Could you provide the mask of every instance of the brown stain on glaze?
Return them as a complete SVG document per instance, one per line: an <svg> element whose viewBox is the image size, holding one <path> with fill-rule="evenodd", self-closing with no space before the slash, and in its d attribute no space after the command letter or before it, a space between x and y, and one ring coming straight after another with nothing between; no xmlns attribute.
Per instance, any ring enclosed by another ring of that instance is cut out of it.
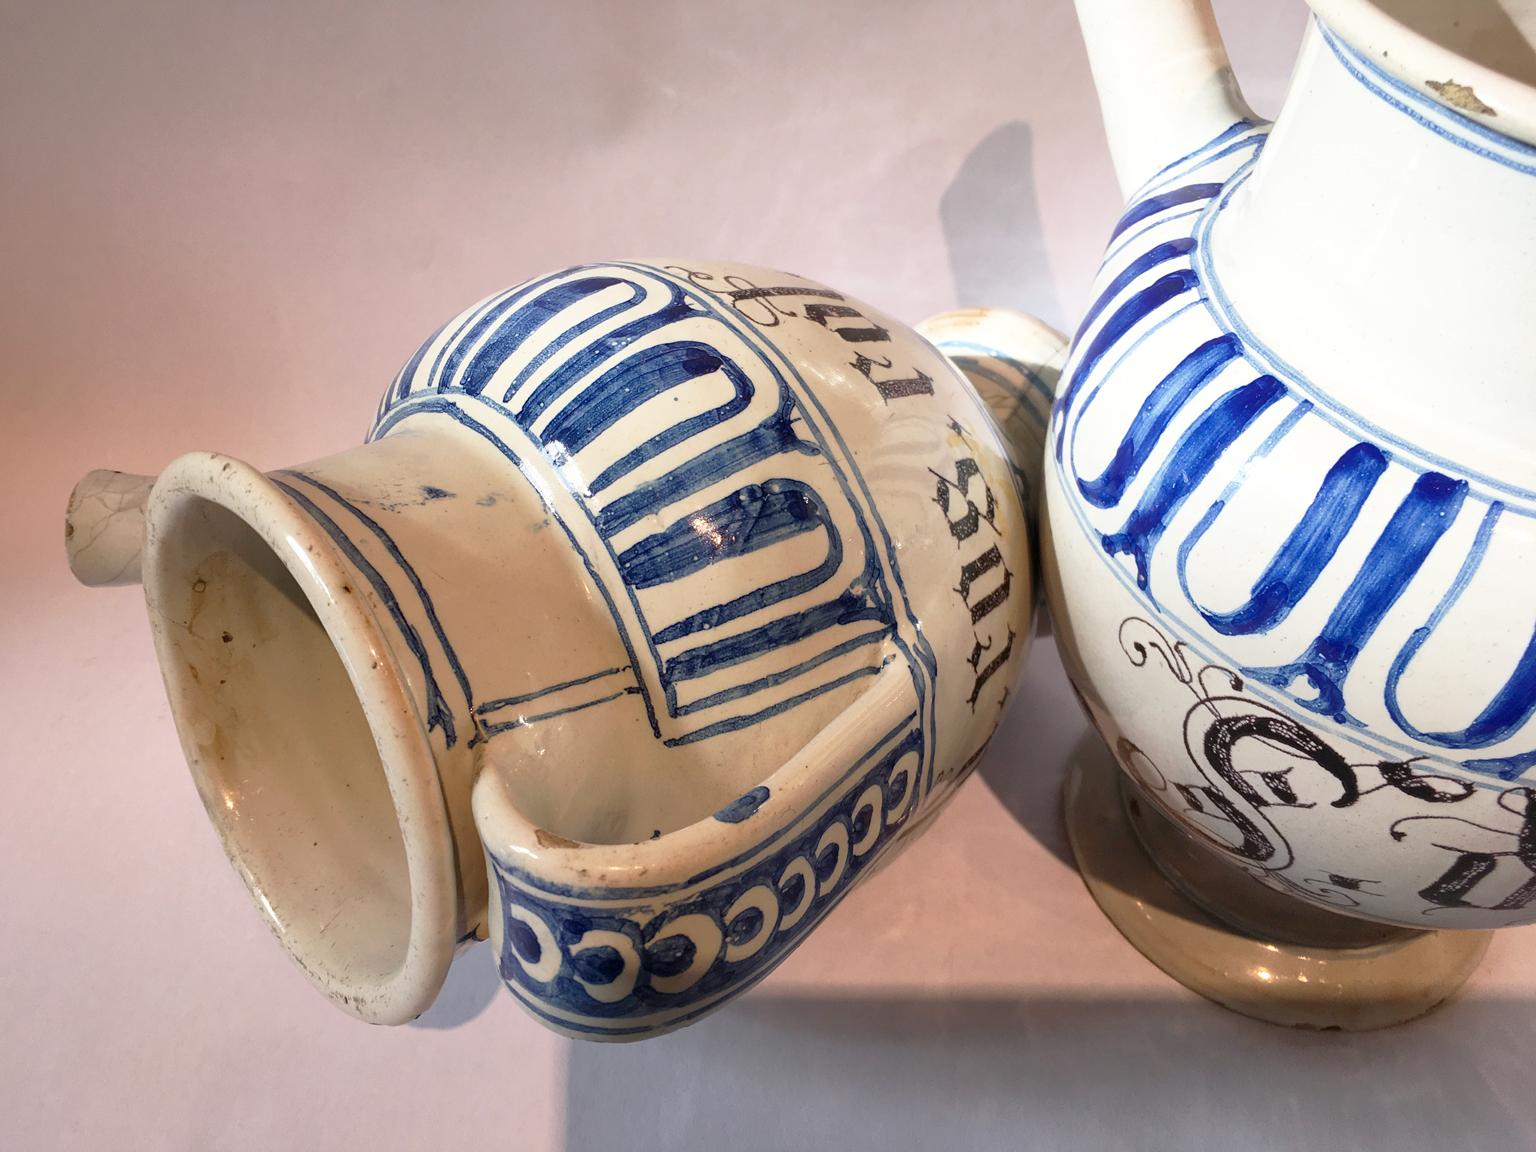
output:
<svg viewBox="0 0 1536 1152"><path fill-rule="evenodd" d="M535 828L535 839L539 846L545 848L579 848L584 847L581 843L538 828Z"/></svg>
<svg viewBox="0 0 1536 1152"><path fill-rule="evenodd" d="M1449 80L1443 81L1426 81L1426 85L1447 103L1460 110L1471 113L1489 116L1497 116L1497 111L1477 97L1472 87Z"/></svg>

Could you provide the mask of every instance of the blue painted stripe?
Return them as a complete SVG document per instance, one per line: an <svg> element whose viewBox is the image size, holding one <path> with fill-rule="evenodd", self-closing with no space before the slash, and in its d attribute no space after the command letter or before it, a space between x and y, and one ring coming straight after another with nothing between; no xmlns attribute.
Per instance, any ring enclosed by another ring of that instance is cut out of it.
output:
<svg viewBox="0 0 1536 1152"><path fill-rule="evenodd" d="M546 687L523 695L493 699L480 703L476 709L477 714L483 715L502 708L529 702L569 688L579 686L629 670L628 666L608 669Z"/></svg>
<svg viewBox="0 0 1536 1152"><path fill-rule="evenodd" d="M1063 418L1059 420L1055 452L1058 463L1062 460L1067 422L1065 418L1084 382L1088 380L1105 354L1134 327L1159 308L1182 295L1197 288L1200 282L1192 269L1180 269L1162 277L1121 304L1094 336L1073 368L1071 382L1058 400ZM1085 329L1079 328L1077 339L1082 339Z"/></svg>
<svg viewBox="0 0 1536 1152"><path fill-rule="evenodd" d="M1154 231L1161 229L1178 230L1171 227L1178 221L1199 216L1207 209L1203 204L1180 212L1168 214L1146 223L1127 233L1107 249L1100 266L1101 270L1114 264L1125 251L1138 247L1138 242Z"/></svg>
<svg viewBox="0 0 1536 1152"><path fill-rule="evenodd" d="M664 667L665 677L672 682L703 677L721 669L755 658L767 652L792 644L831 627L872 620L882 620L884 614L877 605L871 604L864 590L851 588L834 599L742 633L688 650L666 661Z"/></svg>
<svg viewBox="0 0 1536 1152"><path fill-rule="evenodd" d="M452 379L476 342L507 316L511 322L500 329L518 331L517 317L525 316L536 321L546 319L574 303L591 291L598 291L616 281L600 282L603 278L588 278L557 285L527 303L519 304L526 294L521 293L500 301L458 332L441 361L436 380L438 390L463 389L477 394L479 387L469 387L467 379L456 386ZM475 375L481 386L495 366L482 363Z"/></svg>
<svg viewBox="0 0 1536 1152"><path fill-rule="evenodd" d="M1198 610L1199 606L1190 587L1188 569L1190 555L1215 521L1247 483L1250 469L1271 454L1276 446L1282 442L1312 408L1310 401L1298 400L1291 409L1264 438L1253 452L1229 478L1225 487L1213 505L1181 542L1175 558L1176 575L1185 599ZM1113 572L1118 576L1124 576L1114 567ZM1166 618L1173 619L1171 615L1165 613Z"/></svg>
<svg viewBox="0 0 1536 1152"><path fill-rule="evenodd" d="M494 296L460 318L452 336L438 349L425 384L426 388L440 391L444 382L443 368L445 360L458 347L460 339L480 318L489 312L509 306L532 289L532 284L508 289Z"/></svg>
<svg viewBox="0 0 1536 1152"><path fill-rule="evenodd" d="M1194 350L1160 381L1138 410L1134 419L1102 473L1094 479L1077 481L1079 490L1092 506L1105 509L1119 503L1131 481L1136 477L1177 413L1188 400L1203 388L1227 365L1241 354L1241 343L1235 335L1227 334L1208 341Z"/></svg>
<svg viewBox="0 0 1536 1152"><path fill-rule="evenodd" d="M1137 571L1137 585L1145 593L1150 593L1150 557L1170 520L1197 486L1203 481L1217 460L1263 411L1285 394L1285 386L1272 376L1264 376L1228 393L1206 410L1181 436L1120 531L1101 536L1104 551L1111 556L1124 552L1133 558Z"/></svg>
<svg viewBox="0 0 1536 1152"><path fill-rule="evenodd" d="M479 395L510 354L520 349L537 329L567 309L596 294L621 285L631 289L630 298L601 310L568 327L539 351L539 363L586 331L630 307L643 296L643 290L614 276L588 276L555 285L512 312L466 365L459 387L473 395ZM492 320L489 316L480 326L460 339L455 356L461 356ZM451 375L457 359L450 359L446 374ZM538 365L529 363L521 372L524 376Z"/></svg>
<svg viewBox="0 0 1536 1152"><path fill-rule="evenodd" d="M1239 144L1262 140L1267 133L1268 123L1258 120L1240 119L1217 135L1194 150L1165 165L1152 175L1129 199L1132 203L1143 199L1155 186L1171 177L1175 170L1186 164L1196 167L1202 167L1227 154L1230 149L1221 147L1240 137Z"/></svg>
<svg viewBox="0 0 1536 1152"><path fill-rule="evenodd" d="M410 389L422 360L429 348L442 334L447 327L446 323L441 326L424 342L418 347L397 376L394 389L390 392L386 392L386 399L379 412L376 419L391 405L400 401Z"/></svg>
<svg viewBox="0 0 1536 1152"><path fill-rule="evenodd" d="M1122 269L1097 297L1078 326L1078 332L1086 332L1106 306L1117 297L1136 280L1156 267L1189 254L1196 247L1193 237L1179 237L1153 247L1133 260Z"/></svg>
<svg viewBox="0 0 1536 1152"><path fill-rule="evenodd" d="M547 445L559 444L569 454L576 453L625 416L661 394L717 372L728 372L729 362L713 347L698 341L678 341L637 350L604 372L548 423L540 437ZM677 439L685 439L745 407L751 392L750 383L737 368L733 381L737 386L734 402L698 415L670 429Z"/></svg>
<svg viewBox="0 0 1536 1152"><path fill-rule="evenodd" d="M324 530L338 548L368 581L393 621L402 638L421 668L426 695L427 729L442 728L446 745L451 748L456 744L456 732L451 708L447 705L432 667L431 659L419 634L406 617L389 583L332 518L304 493L275 477L273 482ZM293 472L296 478L309 479Z"/></svg>
<svg viewBox="0 0 1536 1152"><path fill-rule="evenodd" d="M521 716L513 720L488 723L484 724L484 730L489 736L513 729L526 727L550 719L581 711L619 699L624 696L640 693L640 689L634 686L630 686L612 694L566 707L528 716Z"/></svg>
<svg viewBox="0 0 1536 1152"><path fill-rule="evenodd" d="M717 370L731 385L732 397L714 408L671 424L621 456L589 482L589 493L600 493L661 453L723 423L748 408L755 393L751 380L739 365L726 358L718 358ZM616 393L624 398L614 405L622 411L595 414L600 424L596 429L597 435L650 398L688 380L669 381L660 376L642 385L633 380L612 385L624 391ZM552 421L544 436L550 436L556 421ZM605 386L606 377L594 385L594 389ZM588 412L585 393L582 400L584 414ZM574 403L557 421L577 407ZM594 402L605 403L599 396Z"/></svg>
<svg viewBox="0 0 1536 1152"><path fill-rule="evenodd" d="M669 529L637 543L617 558L627 583L637 589L672 583L718 562L789 540L808 531L822 530L825 545L822 558L813 568L783 578L697 612L654 633L653 640L658 646L718 627L815 589L837 572L845 559L841 537L815 492L799 482L780 480L749 487L672 525Z"/></svg>
<svg viewBox="0 0 1536 1152"><path fill-rule="evenodd" d="M1318 26L1324 40L1342 67L1364 87L1386 103L1453 145L1524 175L1536 175L1536 147L1508 136L1438 102L1387 73L1343 43L1320 22ZM1485 147L1479 140L1494 144L1497 148Z"/></svg>
<svg viewBox="0 0 1536 1152"><path fill-rule="evenodd" d="M513 298L520 299L566 275L584 270L578 268L552 274L496 294L468 311L442 325L433 336L417 348L416 352L397 378L397 393L382 408L368 437L370 442L382 434L377 425L394 406L406 400L412 391L412 383L422 359L437 339L456 321L458 325L453 336L439 349L420 392L434 390L434 383L444 358L456 340L478 316L483 315L486 309Z"/></svg>
<svg viewBox="0 0 1536 1152"><path fill-rule="evenodd" d="M750 554L825 527L834 546L828 548L828 560L834 563L841 558L841 548L835 544L835 533L818 495L803 483L772 479L762 484L753 484L712 503L635 544L617 556L626 582L641 590L683 579L722 561ZM821 566L806 588L820 583L831 571L823 571Z"/></svg>
<svg viewBox="0 0 1536 1152"><path fill-rule="evenodd" d="M1230 144L1208 157L1205 164L1212 164L1225 158L1253 151L1260 147L1267 139L1269 126L1265 125L1265 130L1246 137L1234 143ZM1151 194L1158 186L1153 184L1142 195Z"/></svg>
<svg viewBox="0 0 1536 1152"><path fill-rule="evenodd" d="M1327 473L1306 511L1253 585L1248 601L1236 610L1224 613L1210 612L1191 600L1206 621L1222 635L1243 635L1267 631L1285 620L1300 600L1310 591L1326 565L1332 560L1388 465L1386 454L1373 444L1359 443L1346 450ZM1196 538L1223 509L1224 502L1215 504L1191 537Z"/></svg>
<svg viewBox="0 0 1536 1152"><path fill-rule="evenodd" d="M1145 219L1172 207L1212 198L1220 192L1222 185L1218 183L1199 183L1185 186L1147 197L1132 204L1120 218L1109 238L1111 243L1129 228Z"/></svg>
<svg viewBox="0 0 1536 1152"><path fill-rule="evenodd" d="M476 396L504 359L497 350L511 351L517 342L509 344L501 335L495 336L474 356L460 387L451 384L453 374L475 343L499 319L511 312L500 333L518 333L525 337L546 320L596 292L628 282L612 276L583 276L577 280L561 279L587 270L594 266L582 266L555 272L504 291L493 297L480 312L466 316L447 344L440 349L432 368L432 384L438 392L466 392ZM622 301L575 325L553 346L543 350L546 357L575 337L639 301L645 294L641 287L630 283L633 293L628 301ZM536 364L527 364L521 376L534 371ZM487 358L476 370L475 363L483 357Z"/></svg>
<svg viewBox="0 0 1536 1152"><path fill-rule="evenodd" d="M596 338L567 361L556 368L534 389L516 413L516 421L528 429L568 391L604 364L619 358L619 354L637 341L690 315L692 310L686 301L675 294L673 299L655 312L638 318ZM540 439L551 439L547 432Z"/></svg>
<svg viewBox="0 0 1536 1152"><path fill-rule="evenodd" d="M667 746L681 746L722 734L744 729L861 678L877 674L886 665L860 668L817 687L798 694L754 713L726 719L666 741ZM886 663L895 656L887 658Z"/></svg>
<svg viewBox="0 0 1536 1152"><path fill-rule="evenodd" d="M678 715L687 715L786 683L826 663L862 646L883 641L892 630L887 626L843 642L804 661L751 682L720 691L687 704L678 706L676 710Z"/></svg>
<svg viewBox="0 0 1536 1152"><path fill-rule="evenodd" d="M674 469L663 476L638 485L631 491L607 504L594 518L595 525L605 538L611 538L661 509L740 472L764 459L791 452L807 455L820 455L817 445L799 438L788 414L780 414L746 433Z"/></svg>
<svg viewBox="0 0 1536 1152"><path fill-rule="evenodd" d="M1457 516L1468 489L1467 483L1434 472L1420 475L1383 530L1325 624L1304 655L1291 663L1267 669L1250 669L1250 676L1284 689L1304 677L1317 692L1315 699L1292 695L1293 703L1339 722L1359 725L1348 713L1343 700L1343 684L1359 654Z"/></svg>
<svg viewBox="0 0 1536 1152"><path fill-rule="evenodd" d="M1402 708L1399 697L1401 679L1416 655L1458 600L1482 562L1491 543L1494 527L1506 509L1496 502L1487 511L1455 581L1422 627L1416 629L1389 669L1385 693L1385 703L1394 721L1406 732L1425 742L1452 749L1484 748L1512 737L1536 714L1536 628L1532 633L1513 671L1491 701L1468 726L1457 730L1427 731L1411 723ZM1467 765L1509 780L1515 778L1536 761L1536 750L1522 754L1472 762Z"/></svg>

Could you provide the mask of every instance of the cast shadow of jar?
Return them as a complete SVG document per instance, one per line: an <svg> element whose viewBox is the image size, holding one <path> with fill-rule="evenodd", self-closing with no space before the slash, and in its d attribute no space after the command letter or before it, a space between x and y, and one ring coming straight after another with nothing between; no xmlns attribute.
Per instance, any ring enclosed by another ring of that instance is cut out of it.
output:
<svg viewBox="0 0 1536 1152"><path fill-rule="evenodd" d="M1067 768L1074 755L1081 754L1085 741L1102 742L1092 731L1066 677L1051 634L1049 617L1043 603L1038 611L1036 633L1005 714L978 769L978 774L1013 819L1055 857L1075 868L1062 814L1062 791Z"/></svg>
<svg viewBox="0 0 1536 1152"><path fill-rule="evenodd" d="M573 1045L569 1050L565 1127L567 1152L593 1152L620 1147L756 1150L832 1147L848 1152L922 1148L1063 1150L1237 1148L1498 1149L1528 1147L1536 1124L1536 1103L1522 1071L1536 1058L1536 1004L1493 1000L1459 1002L1399 1029L1363 1034L1303 1032L1254 1023L1181 993L1150 999L1021 992L1020 996L941 995L916 987L905 994L780 997L762 993L688 1029L639 1046Z"/></svg>
<svg viewBox="0 0 1536 1152"><path fill-rule="evenodd" d="M939 214L953 274L957 304L963 307L1004 307L1020 309L1058 327L1064 322L1046 251L1034 176L1033 129L1023 121L1010 121L992 130L966 157L940 201Z"/></svg>
<svg viewBox="0 0 1536 1152"><path fill-rule="evenodd" d="M417 1028L443 1030L458 1028L467 1024L483 1013L500 993L502 985L489 945L477 943L456 956L437 998L429 1009L408 1026Z"/></svg>

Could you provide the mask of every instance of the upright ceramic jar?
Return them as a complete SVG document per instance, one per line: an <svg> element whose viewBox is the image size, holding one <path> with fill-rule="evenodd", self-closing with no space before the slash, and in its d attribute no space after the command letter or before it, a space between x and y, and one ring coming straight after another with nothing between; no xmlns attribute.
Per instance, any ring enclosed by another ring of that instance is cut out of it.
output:
<svg viewBox="0 0 1536 1152"><path fill-rule="evenodd" d="M1283 111L1273 126L1255 119L1237 95L1206 5L1180 2L1124 7L1084 0L1079 5L1128 206L1118 222L1065 372L1046 447L1047 577L1053 612L1074 682L1142 802L1180 829L1210 869L1232 868L1291 899L1260 911L1261 895L1225 903L1221 912L1277 939L1308 917L1303 905L1407 929L1490 928L1536 921L1536 390L1536 90L1361 2L1317 2Z"/></svg>

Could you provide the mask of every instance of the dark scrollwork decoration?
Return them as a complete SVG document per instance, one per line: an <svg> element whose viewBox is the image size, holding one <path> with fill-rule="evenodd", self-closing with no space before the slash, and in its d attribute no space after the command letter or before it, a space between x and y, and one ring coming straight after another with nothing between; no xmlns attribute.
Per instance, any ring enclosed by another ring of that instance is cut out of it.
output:
<svg viewBox="0 0 1536 1152"><path fill-rule="evenodd" d="M865 377L885 403L910 397L932 395L934 379L916 365L899 364L889 356L878 354L878 347L891 344L892 331L847 302L842 294L813 284L799 283L761 286L737 274L720 275L671 264L664 269L729 303L736 313L760 328L774 328L787 319L803 319L831 333L850 346L855 356L847 363ZM799 299L798 310L788 305Z"/></svg>
<svg viewBox="0 0 1536 1152"><path fill-rule="evenodd" d="M1146 790L1159 793L1166 792L1170 786L1166 777L1153 761L1138 747L1129 740L1121 737L1116 740L1116 760L1129 775Z"/></svg>
<svg viewBox="0 0 1536 1152"><path fill-rule="evenodd" d="M720 276L671 264L664 269L686 279L691 284L729 299L733 309L759 327L776 327L786 318L796 318L803 314L783 305L783 301L797 297L813 297L841 301L846 297L832 290L812 285L798 285L775 287L761 287L741 276L732 274ZM806 317L824 325L826 316L857 315L846 306L822 305L819 311L811 311L818 306L812 305L806 309Z"/></svg>
<svg viewBox="0 0 1536 1152"><path fill-rule="evenodd" d="M1449 909L1476 908L1509 911L1525 908L1536 896L1536 790L1519 785L1499 794L1496 807L1519 818L1519 828L1512 831L1458 816L1424 814L1400 818L1391 825L1390 833L1394 841L1404 841L1410 834L1406 826L1422 824L1432 829L1434 846L1456 854L1452 863L1437 879L1420 891L1420 895L1436 907ZM1484 886L1492 894L1490 904L1468 898Z"/></svg>
<svg viewBox="0 0 1536 1152"><path fill-rule="evenodd" d="M1121 621L1118 644L1133 665L1163 670L1190 692L1192 702L1183 719L1183 747L1200 783L1181 782L1168 776L1140 747L1121 736L1114 739L1119 764L1170 814L1248 872L1307 899L1346 908L1362 907L1384 881L1332 872L1303 877L1287 873L1296 862L1292 849L1270 815L1279 811L1320 808L1350 809L1374 793L1389 789L1416 803L1438 809L1471 801L1485 791L1472 782L1419 770L1414 760L1353 762L1313 727L1244 693L1244 679L1230 668L1194 660L1185 642L1172 640L1150 621L1136 615ZM1536 790L1521 785L1496 795L1496 809L1519 819L1515 828L1435 810L1400 817L1389 826L1391 840L1402 843L1422 827L1434 848L1453 854L1448 867L1417 894L1429 904L1424 916L1448 909L1519 910L1536 899ZM1473 804L1479 816L1492 816L1486 804Z"/></svg>
<svg viewBox="0 0 1536 1152"><path fill-rule="evenodd" d="M1367 907L1365 898L1380 895L1371 887L1381 884L1379 880L1353 877L1331 872L1326 872L1319 876L1292 877L1284 873L1271 874L1268 879L1303 899L1324 903L1341 910Z"/></svg>

